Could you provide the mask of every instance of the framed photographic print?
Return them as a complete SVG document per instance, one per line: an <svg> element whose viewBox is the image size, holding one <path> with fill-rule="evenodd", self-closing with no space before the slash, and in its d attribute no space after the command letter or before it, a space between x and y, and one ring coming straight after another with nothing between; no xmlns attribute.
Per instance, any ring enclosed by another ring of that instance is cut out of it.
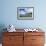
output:
<svg viewBox="0 0 46 46"><path fill-rule="evenodd" d="M18 7L17 10L17 19L20 20L30 20L34 19L34 7Z"/></svg>

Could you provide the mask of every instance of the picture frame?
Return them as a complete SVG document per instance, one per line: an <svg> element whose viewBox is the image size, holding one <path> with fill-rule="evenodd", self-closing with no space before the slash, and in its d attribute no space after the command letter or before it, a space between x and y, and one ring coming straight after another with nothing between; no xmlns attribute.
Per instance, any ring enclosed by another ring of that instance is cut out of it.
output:
<svg viewBox="0 0 46 46"><path fill-rule="evenodd" d="M34 18L34 7L17 7L17 19L20 20L33 20Z"/></svg>

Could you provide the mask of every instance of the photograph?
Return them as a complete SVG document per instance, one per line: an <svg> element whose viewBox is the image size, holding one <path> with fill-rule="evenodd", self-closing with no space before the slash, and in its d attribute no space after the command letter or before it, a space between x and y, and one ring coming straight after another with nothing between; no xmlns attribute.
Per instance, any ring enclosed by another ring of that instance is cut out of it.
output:
<svg viewBox="0 0 46 46"><path fill-rule="evenodd" d="M17 19L23 20L27 20L34 19L34 8L32 7L18 7L17 10Z"/></svg>

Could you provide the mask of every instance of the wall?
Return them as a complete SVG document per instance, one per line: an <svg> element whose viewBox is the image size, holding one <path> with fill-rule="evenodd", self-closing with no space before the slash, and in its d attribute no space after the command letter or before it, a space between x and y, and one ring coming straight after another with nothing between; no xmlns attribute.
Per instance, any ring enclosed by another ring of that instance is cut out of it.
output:
<svg viewBox="0 0 46 46"><path fill-rule="evenodd" d="M6 27L7 25L12 24L15 25L16 28L29 28L29 27L31 28L31 27L39 27L40 26L40 27L43 27L44 30L46 28L46 25L45 25L46 24L46 21L45 20L46 20L46 6L45 5L46 4L46 1L45 0L41 0L39 1L39 0L3 0L1 1L1 15L0 15L0 24L4 24ZM17 20L17 7L34 7L34 20ZM42 2L41 1L42 1Z"/></svg>
<svg viewBox="0 0 46 46"><path fill-rule="evenodd" d="M0 25L1 29L2 27L6 27L10 24L12 24L17 28L32 28L30 27L35 28L37 27L42 28L46 33L46 0L0 0L0 23L1 27ZM17 7L34 7L34 20L17 20Z"/></svg>

